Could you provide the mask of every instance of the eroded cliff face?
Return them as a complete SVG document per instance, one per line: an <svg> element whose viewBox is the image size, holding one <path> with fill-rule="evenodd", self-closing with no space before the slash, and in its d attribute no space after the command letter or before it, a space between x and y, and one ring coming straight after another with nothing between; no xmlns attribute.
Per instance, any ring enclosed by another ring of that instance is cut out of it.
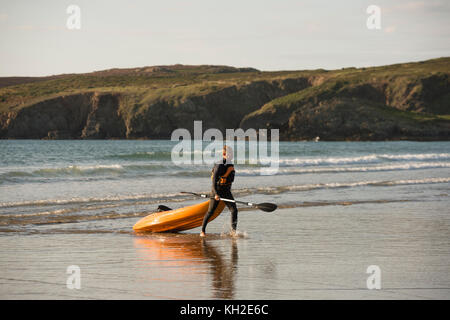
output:
<svg viewBox="0 0 450 320"><path fill-rule="evenodd" d="M281 140L309 140L318 136L323 140L379 140L402 139L427 140L450 140L450 121L446 115L450 115L450 78L448 73L439 72L409 76L407 71L398 76L393 76L387 73L377 77L368 76L359 78L328 75L326 71L310 76L299 76L266 80L250 80L237 84L227 84L217 88L192 86L183 91L176 86L168 87L164 94L150 88L140 96L127 90L108 92L89 92L60 96L29 105L20 109L0 113L0 138L57 139L169 139L174 129L185 128L193 134L194 121L202 120L203 130L215 127L224 133L226 129L279 129ZM352 74L359 76L359 71ZM143 99L149 95L151 99Z"/></svg>
<svg viewBox="0 0 450 320"><path fill-rule="evenodd" d="M366 83L350 83L339 81L324 84L315 88L308 88L302 92L271 101L256 111L245 116L239 126L245 129L251 128L280 129L280 139L287 140L310 140L318 136L324 140L450 140L450 121L443 117L436 116L435 114L448 115L450 111L449 79L448 75L437 75L407 82L398 85L403 79L396 79L392 82Z"/></svg>
<svg viewBox="0 0 450 320"><path fill-rule="evenodd" d="M195 120L202 120L204 128L217 128L223 131L227 128L237 128L243 117L269 101L280 96L306 88L311 85L307 78L254 82L238 87L233 85L207 94L192 95L187 98L172 99L168 100L161 99L146 105L140 105L134 110L128 110L124 106L127 96L123 93L87 93L62 96L40 102L17 111L0 114L0 137L5 138L56 139L100 139L123 138L170 138L172 132L178 128L185 128L193 132L193 124Z"/></svg>
<svg viewBox="0 0 450 320"><path fill-rule="evenodd" d="M2 138L54 139L101 138L119 138L124 137L125 129L124 121L120 115L118 108L119 95L113 94L84 93L57 97L37 103L28 107L19 110L1 114L0 119L1 134Z"/></svg>
<svg viewBox="0 0 450 320"><path fill-rule="evenodd" d="M259 81L238 87L234 85L208 94L201 94L174 100L159 100L141 108L126 119L127 127L126 138L170 138L173 131L178 128L186 128L193 134L193 125L195 120L202 120L203 129L216 128L224 132L228 128L232 129L237 128L245 115L256 110L272 99L301 90L311 85L309 78L297 78L271 81Z"/></svg>
<svg viewBox="0 0 450 320"><path fill-rule="evenodd" d="M90 109L85 121L84 126L81 132L81 138L88 139L122 138L125 138L126 128L125 121L119 109L121 96L118 94L100 94L96 93L92 95Z"/></svg>
<svg viewBox="0 0 450 320"><path fill-rule="evenodd" d="M8 112L1 120L2 138L25 138L34 139L57 138L72 138L79 137L85 125L92 103L92 94L76 94L78 95L63 96L43 101L17 111Z"/></svg>
<svg viewBox="0 0 450 320"><path fill-rule="evenodd" d="M378 103L374 103L368 100L345 98L336 98L300 108L291 113L285 128L282 132L281 139L286 140L311 140L318 136L321 140L334 141L351 140L355 141L366 140L448 140L450 136L450 122L437 120L419 120L406 116L401 112L392 111L391 108Z"/></svg>

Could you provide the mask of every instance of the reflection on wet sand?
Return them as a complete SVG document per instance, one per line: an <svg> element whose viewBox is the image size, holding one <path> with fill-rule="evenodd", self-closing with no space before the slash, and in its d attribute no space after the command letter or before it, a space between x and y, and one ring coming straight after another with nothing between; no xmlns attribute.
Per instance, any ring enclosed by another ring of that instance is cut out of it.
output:
<svg viewBox="0 0 450 320"><path fill-rule="evenodd" d="M185 287L183 289L186 294L186 299L192 298L198 290L202 290L202 283L206 280L201 276L205 274L204 266L207 266L207 274L211 274L212 278L213 298L222 299L232 299L234 295L234 280L235 272L238 261L237 239L215 234L209 234L207 238L201 238L196 234L152 234L135 238L134 242L135 246L149 271L147 281L170 281L168 282L181 281L185 286L187 282L191 288ZM231 246L230 258L227 258L228 255L223 253L219 246L228 251L230 242ZM162 275L158 277L155 271L159 271Z"/></svg>
<svg viewBox="0 0 450 320"><path fill-rule="evenodd" d="M232 299L234 294L234 275L238 261L238 252L236 239L231 239L231 259L227 262L219 252L204 238L202 241L202 246L205 257L209 258L212 265L212 272L213 280L212 284L214 288L214 297L220 299Z"/></svg>

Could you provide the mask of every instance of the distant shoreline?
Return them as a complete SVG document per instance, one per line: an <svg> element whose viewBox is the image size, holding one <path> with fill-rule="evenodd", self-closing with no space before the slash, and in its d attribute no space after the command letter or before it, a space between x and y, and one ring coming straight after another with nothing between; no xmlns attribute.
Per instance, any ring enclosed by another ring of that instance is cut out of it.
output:
<svg viewBox="0 0 450 320"><path fill-rule="evenodd" d="M34 141L173 141L169 139L155 138L116 138L94 139L81 139L83 138L75 139L51 139L45 138L41 139L25 138L0 138L0 141L25 141L29 140ZM441 140L435 139L408 139L398 139L376 140L322 140L318 141L310 140L277 140L280 142L312 142L316 143L321 142L443 142L450 141L450 138L442 139ZM201 140L204 142L212 142L207 140Z"/></svg>
<svg viewBox="0 0 450 320"><path fill-rule="evenodd" d="M214 128L224 132L226 128L259 129L279 129L280 141L308 141L320 137L320 141L450 141L450 57L425 61L367 68L345 68L337 70L311 70L262 72L252 68L239 68L209 65L191 66L179 65L107 70L84 74L71 74L46 77L38 81L25 77L26 83L21 83L17 77L13 79L0 78L0 139L54 139L58 140L77 139L168 139L176 128L185 128L193 133L193 121L202 120L204 129Z"/></svg>

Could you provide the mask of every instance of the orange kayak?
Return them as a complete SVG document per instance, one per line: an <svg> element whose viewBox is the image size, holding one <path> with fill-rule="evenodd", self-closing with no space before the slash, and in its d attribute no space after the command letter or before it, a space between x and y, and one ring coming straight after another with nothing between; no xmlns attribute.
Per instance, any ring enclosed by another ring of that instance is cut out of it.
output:
<svg viewBox="0 0 450 320"><path fill-rule="evenodd" d="M203 221L204 216L208 210L209 204L209 200L202 203L168 211L165 211L153 213L139 220L132 228L136 231L161 232L169 231L173 232L191 229L201 226ZM224 202L220 201L213 215L209 221L211 221L217 217L223 210L225 206Z"/></svg>

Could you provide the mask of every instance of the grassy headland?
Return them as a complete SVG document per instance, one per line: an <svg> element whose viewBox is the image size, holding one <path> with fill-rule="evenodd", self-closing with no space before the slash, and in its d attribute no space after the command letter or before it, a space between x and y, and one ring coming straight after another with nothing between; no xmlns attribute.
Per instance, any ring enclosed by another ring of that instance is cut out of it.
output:
<svg viewBox="0 0 450 320"><path fill-rule="evenodd" d="M237 68L225 66L188 66L180 65L106 70L83 74L71 74L46 77L21 77L0 78L0 138L169 138L172 131L180 127L192 129L193 120L203 120L203 128L213 127L223 130L227 128L279 128L281 138L288 140L304 140L318 136L326 140L387 140L392 139L449 140L450 126L450 58L440 58L427 61L366 68L345 68L337 70L312 70L263 72L250 68Z"/></svg>

